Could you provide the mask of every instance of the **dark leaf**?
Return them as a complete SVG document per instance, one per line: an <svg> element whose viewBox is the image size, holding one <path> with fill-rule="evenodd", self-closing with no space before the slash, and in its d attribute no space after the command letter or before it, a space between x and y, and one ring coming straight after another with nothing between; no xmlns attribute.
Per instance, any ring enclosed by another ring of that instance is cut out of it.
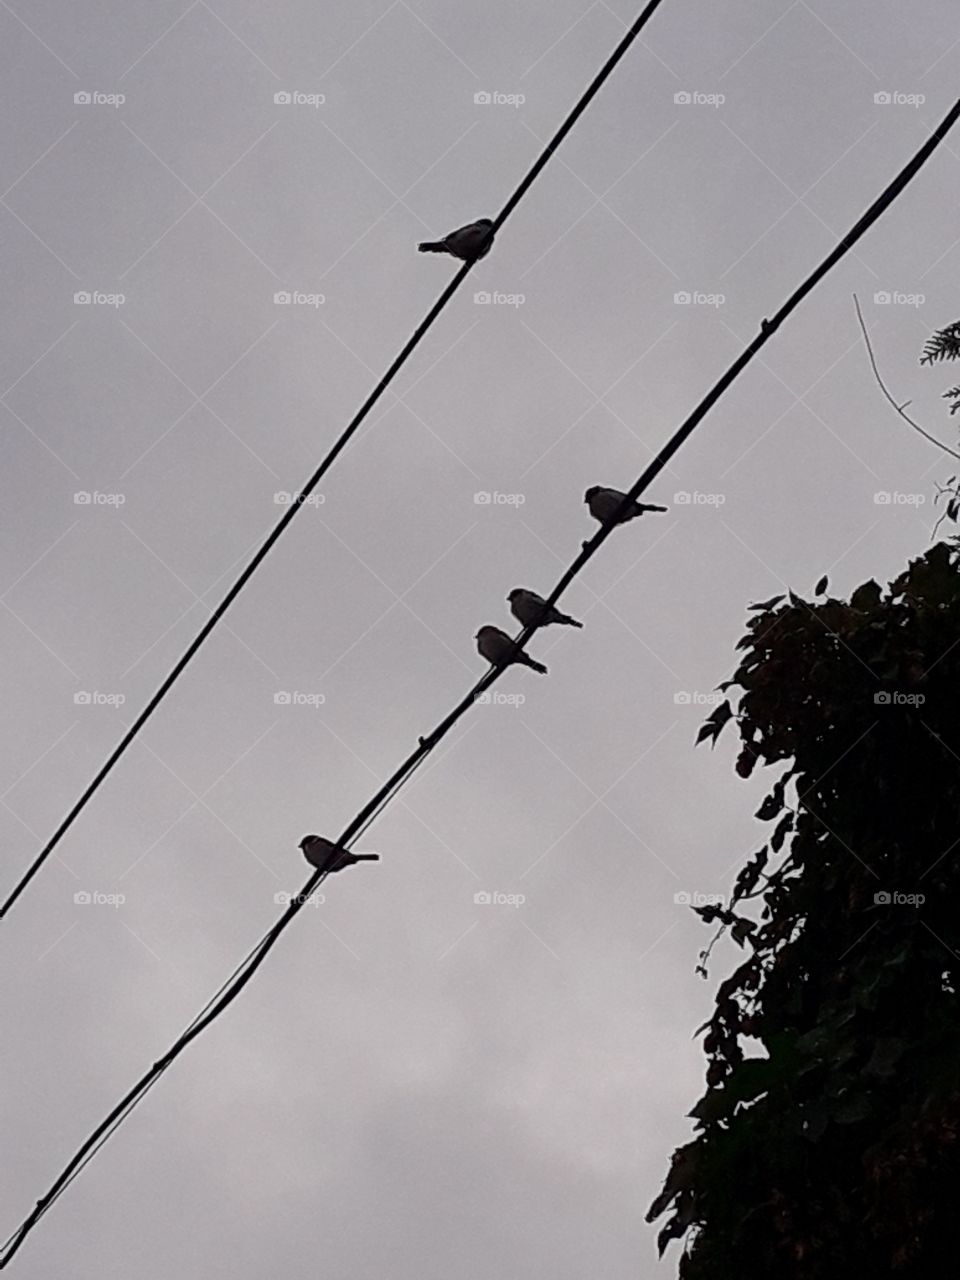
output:
<svg viewBox="0 0 960 1280"><path fill-rule="evenodd" d="M770 821L783 809L786 779L780 779L774 786L771 792L764 800L754 816L761 821Z"/></svg>
<svg viewBox="0 0 960 1280"><path fill-rule="evenodd" d="M762 822L771 822L777 815L783 807L783 788L779 781L753 816Z"/></svg>
<svg viewBox="0 0 960 1280"><path fill-rule="evenodd" d="M865 1068L865 1073L885 1077L893 1075L896 1064L902 1056L905 1048L904 1041L898 1038L882 1038L877 1041L872 1054Z"/></svg>
<svg viewBox="0 0 960 1280"><path fill-rule="evenodd" d="M769 1089L775 1074L774 1065L769 1058L747 1058L741 1062L726 1083L725 1092L729 1100L739 1102L750 1101Z"/></svg>
<svg viewBox="0 0 960 1280"><path fill-rule="evenodd" d="M735 902L753 891L757 884L767 861L767 851L765 846L756 853L752 859L743 867L736 879L733 898Z"/></svg>
<svg viewBox="0 0 960 1280"><path fill-rule="evenodd" d="M751 611L767 611L771 609L785 598L783 594L772 597L766 601L751 604L747 607Z"/></svg>
<svg viewBox="0 0 960 1280"><path fill-rule="evenodd" d="M668 1243L673 1239L681 1237L686 1231L686 1225L682 1222L679 1213L659 1232L657 1239L658 1252L661 1257Z"/></svg>
<svg viewBox="0 0 960 1280"><path fill-rule="evenodd" d="M960 358L960 320L936 332L927 340L919 362L923 364L932 364L944 360L952 360Z"/></svg>
<svg viewBox="0 0 960 1280"><path fill-rule="evenodd" d="M859 611L871 612L877 608L881 599L881 589L875 581L871 580L858 587L852 594L850 600L851 607Z"/></svg>
<svg viewBox="0 0 960 1280"><path fill-rule="evenodd" d="M770 845L774 852L778 852L783 844L786 835L792 827L794 822L794 815L788 812L780 821L775 828L770 840Z"/></svg>
<svg viewBox="0 0 960 1280"><path fill-rule="evenodd" d="M746 938L750 936L756 929L756 923L746 918L739 918L731 929L731 936L736 943L742 947Z"/></svg>
<svg viewBox="0 0 960 1280"><path fill-rule="evenodd" d="M827 575L820 578L815 587L814 592L815 595L820 595L825 593L828 583L828 579Z"/></svg>
<svg viewBox="0 0 960 1280"><path fill-rule="evenodd" d="M717 706L700 729L696 741L696 745L709 738L713 740L711 745L715 746L717 738L725 725L733 716L729 701L725 701Z"/></svg>
<svg viewBox="0 0 960 1280"><path fill-rule="evenodd" d="M735 769L738 775L743 778L748 778L751 774L755 766L757 758L755 752L745 747L741 752L736 761Z"/></svg>
<svg viewBox="0 0 960 1280"><path fill-rule="evenodd" d="M699 1149L694 1142L676 1150L673 1155L670 1168L662 1190L650 1207L645 1220L650 1223L660 1216L678 1194L690 1187L699 1164Z"/></svg>
<svg viewBox="0 0 960 1280"><path fill-rule="evenodd" d="M717 904L707 904L702 906L692 906L691 910L703 919L705 923L711 923L717 919L723 919L727 913L723 907Z"/></svg>
<svg viewBox="0 0 960 1280"><path fill-rule="evenodd" d="M725 1090L718 1085L709 1089L692 1110L688 1113L689 1117L708 1124L718 1119L729 1111L732 1101L727 1095Z"/></svg>
<svg viewBox="0 0 960 1280"><path fill-rule="evenodd" d="M729 700L725 700L717 706L708 718L709 722L714 723L721 727L733 716Z"/></svg>

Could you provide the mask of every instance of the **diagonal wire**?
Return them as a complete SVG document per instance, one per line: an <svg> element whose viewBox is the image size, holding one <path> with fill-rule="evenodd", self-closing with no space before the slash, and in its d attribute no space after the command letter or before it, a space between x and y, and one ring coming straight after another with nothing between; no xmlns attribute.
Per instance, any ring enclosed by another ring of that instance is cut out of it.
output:
<svg viewBox="0 0 960 1280"><path fill-rule="evenodd" d="M0 1250L0 1269L6 1266L37 1222L181 1052L234 1001L326 873L316 870L301 891L170 1049L148 1070L85 1141L49 1189ZM874 223L913 178L960 116L959 99L932 135L834 249L794 292L771 320L764 320L760 333L712 387L625 496L621 510L631 503L663 468L718 399L789 314ZM347 850L412 776L425 758L477 699L503 673L506 663L488 670L465 697L416 748L345 828L336 843ZM596 551L615 526L616 514L584 546L547 599L552 605ZM512 644L518 651L538 627L534 624L522 629Z"/></svg>
<svg viewBox="0 0 960 1280"><path fill-rule="evenodd" d="M0 921L6 915L110 773L252 576L323 477L330 469L347 444L461 284L474 263L467 260L454 276L290 506L261 545L92 780L82 793L1 906ZM491 237L501 227L531 186L663 0L650 0L616 47L508 200L493 223Z"/></svg>

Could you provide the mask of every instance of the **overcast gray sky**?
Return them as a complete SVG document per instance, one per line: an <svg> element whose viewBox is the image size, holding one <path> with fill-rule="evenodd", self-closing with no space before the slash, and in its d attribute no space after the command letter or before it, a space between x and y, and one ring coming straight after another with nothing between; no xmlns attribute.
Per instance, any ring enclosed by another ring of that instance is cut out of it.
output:
<svg viewBox="0 0 960 1280"><path fill-rule="evenodd" d="M767 780L733 777L733 734L712 753L692 746L712 688L730 674L747 603L829 574L833 592L894 574L929 542L934 484L951 469L880 401L854 321L857 291L894 393L951 444L945 372L916 365L926 335L956 318L958 135L755 360L648 495L671 508L616 532L564 599L585 629L539 633L530 647L550 676L517 669L463 720L361 843L384 857L327 883L325 902L303 911L233 1009L186 1053L29 1239L14 1263L23 1280L256 1276L659 1280L676 1272L642 1219L702 1088L703 1054L692 1036L737 952L720 946L707 983L693 969L710 933L674 895L724 892L765 831L752 817ZM504 597L517 584L547 592L593 528L581 499L593 482L626 488L714 379L917 148L955 97L955 3L882 0L667 0L343 456L130 752L4 923L2 1235L14 1229L90 1129L197 1012L306 878L297 843L307 830L334 835L484 670L471 639L481 623L511 626ZM3 646L2 885L6 895L282 509L273 496L301 486L457 267L417 253L416 242L498 210L636 13L627 0L315 2L304 0L0 0L4 119L0 181ZM474 902L476 893L523 896L520 905Z"/></svg>

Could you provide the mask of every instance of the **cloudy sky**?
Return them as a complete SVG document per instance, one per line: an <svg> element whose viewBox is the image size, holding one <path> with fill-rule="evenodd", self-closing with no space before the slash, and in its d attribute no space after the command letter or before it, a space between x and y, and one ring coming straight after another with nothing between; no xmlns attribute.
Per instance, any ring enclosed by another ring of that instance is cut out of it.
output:
<svg viewBox="0 0 960 1280"><path fill-rule="evenodd" d="M892 391L952 445L944 371L916 365L926 335L957 317L959 134L764 350L649 493L671 510L617 531L563 600L585 627L534 638L550 676L513 671L458 726L363 840L383 861L330 880L227 1015L193 1045L36 1230L13 1264L23 1278L347 1276L412 1280L668 1278L643 1215L702 1088L703 1056L692 1036L736 952L719 947L708 983L693 974L709 933L675 895L724 893L765 830L752 816L766 783L732 775L733 734L713 753L692 744L715 685L730 673L747 603L830 574L832 592L893 575L929 543L935 489L951 462L911 433L879 398L854 319L857 292ZM593 528L581 500L589 483L629 486L679 420L922 142L953 101L953 1L667 0L348 449L115 772L4 923L2 1235L13 1230L89 1131L205 1003L306 877L296 845L305 831L335 834L485 670L471 639L480 624L511 625L504 597L517 584L547 592ZM303 483L457 268L450 259L417 255L416 243L499 209L633 17L627 0L491 0L479 7L432 0L211 0L0 0L4 119L0 180L3 645L2 884L8 892L283 509L276 498Z"/></svg>

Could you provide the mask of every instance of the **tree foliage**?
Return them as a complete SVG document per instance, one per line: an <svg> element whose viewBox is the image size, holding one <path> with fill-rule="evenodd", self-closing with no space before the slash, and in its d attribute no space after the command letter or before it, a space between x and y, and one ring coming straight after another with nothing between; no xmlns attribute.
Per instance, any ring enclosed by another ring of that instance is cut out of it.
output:
<svg viewBox="0 0 960 1280"><path fill-rule="evenodd" d="M741 745L735 769L744 778L759 766L782 770L756 816L773 825L765 845L741 868L728 904L697 909L744 948L744 960L718 988L715 1011L705 1026L706 1091L692 1111L697 1136L675 1152L663 1190L649 1210L648 1221L669 1213L658 1243L687 1238L679 1269L681 1280L833 1280L846 1275L924 1280L955 1256L952 1226L960 1180L960 1026L958 1015L960 844L960 551L940 542L884 590L871 580L845 600L776 597L758 607L739 646L744 656L727 687L739 690L736 707L716 710L700 736L715 741L728 723L736 723Z"/></svg>
<svg viewBox="0 0 960 1280"><path fill-rule="evenodd" d="M960 360L960 320L934 333L927 341L920 359L921 364L934 364L944 360ZM951 401L950 414L960 411L960 385L947 390L942 397Z"/></svg>

